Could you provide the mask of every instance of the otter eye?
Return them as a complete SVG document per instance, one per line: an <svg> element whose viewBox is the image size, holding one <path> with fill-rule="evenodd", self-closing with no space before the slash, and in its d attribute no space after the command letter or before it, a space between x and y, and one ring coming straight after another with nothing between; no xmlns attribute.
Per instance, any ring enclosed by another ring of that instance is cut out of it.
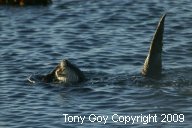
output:
<svg viewBox="0 0 192 128"><path fill-rule="evenodd" d="M63 60L64 65L66 65L67 66L69 62L67 61L69 60Z"/></svg>

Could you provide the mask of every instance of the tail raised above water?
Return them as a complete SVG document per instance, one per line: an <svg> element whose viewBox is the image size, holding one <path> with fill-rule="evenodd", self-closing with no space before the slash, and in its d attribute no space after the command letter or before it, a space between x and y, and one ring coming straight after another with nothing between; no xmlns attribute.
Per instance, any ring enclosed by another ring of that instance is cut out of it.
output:
<svg viewBox="0 0 192 128"><path fill-rule="evenodd" d="M166 15L165 13L161 18L158 25L155 33L151 42L151 43L150 47L149 52L145 60L142 70L142 72L141 72L143 76L145 76L153 78L159 78L161 76L162 68L162 59L161 54L162 56L163 39L164 27L164 23Z"/></svg>

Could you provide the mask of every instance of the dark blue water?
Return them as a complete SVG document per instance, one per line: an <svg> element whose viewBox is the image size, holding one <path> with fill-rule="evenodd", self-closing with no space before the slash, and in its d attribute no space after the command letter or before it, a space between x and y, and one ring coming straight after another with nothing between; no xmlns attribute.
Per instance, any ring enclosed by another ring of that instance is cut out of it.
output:
<svg viewBox="0 0 192 128"><path fill-rule="evenodd" d="M167 0L153 0L149 1L121 0L54 0L52 5L45 7L10 7L0 6L0 13L0 78L0 128L40 128L89 127L136 127L167 128L171 127L190 128L192 124L192 44L191 39L192 27L192 4L190 0L175 1ZM168 11L165 23L164 43L163 52L163 77L159 80L150 80L141 77L140 71L148 50L150 41L154 32L161 15ZM27 81L28 76L35 74L45 74L52 70L61 59L68 59L84 71L88 79L86 82L69 86L50 84L39 82L32 84ZM124 122L125 116L129 119L128 117L140 116L137 122L130 121ZM80 120L72 120L72 116L86 116L82 125ZM104 118L101 122L100 116L109 117L104 125ZM94 118L91 114L98 116L98 122L93 122ZM149 115L158 117L149 120ZM69 114L69 119L62 114ZM163 114L168 118L163 119Z"/></svg>

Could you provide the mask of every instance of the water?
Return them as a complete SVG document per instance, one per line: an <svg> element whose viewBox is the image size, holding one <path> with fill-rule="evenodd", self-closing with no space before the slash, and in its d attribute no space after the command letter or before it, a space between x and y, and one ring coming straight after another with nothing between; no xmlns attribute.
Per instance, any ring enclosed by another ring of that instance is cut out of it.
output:
<svg viewBox="0 0 192 128"><path fill-rule="evenodd" d="M1 46L0 55L0 86L1 90L0 95L0 128L44 128L83 127L143 127L150 127L167 128L171 127L190 128L192 117L192 58L191 28L192 12L191 14L192 3L188 0L179 1L157 0L148 1L106 0L101 1L97 0L55 0L52 5L45 7L0 7L0 42ZM163 62L163 78L156 81L142 78L139 74L148 50L150 41L154 32L161 15L168 11L165 23ZM46 74L54 68L60 60L66 58L83 70L88 79L86 82L69 86L50 84L39 82L32 84L27 81L27 77L33 74ZM151 119L146 125L145 122L147 117L143 118L134 123L130 121L125 124L120 116L120 122L114 122L118 119L111 120L114 114L121 116L142 116L157 115L157 121ZM106 124L103 122L91 122L88 117L92 114L108 117ZM71 116L86 116L82 125L80 122L69 122L72 118L68 121L63 114L68 114ZM160 114L167 114L166 122L162 123L163 116Z"/></svg>

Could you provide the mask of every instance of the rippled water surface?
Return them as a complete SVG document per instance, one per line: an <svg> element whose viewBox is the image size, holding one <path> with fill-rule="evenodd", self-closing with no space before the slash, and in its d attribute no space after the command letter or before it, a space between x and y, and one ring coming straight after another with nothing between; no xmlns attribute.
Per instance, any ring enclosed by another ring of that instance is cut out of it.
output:
<svg viewBox="0 0 192 128"><path fill-rule="evenodd" d="M167 128L172 127L191 128L192 112L192 39L191 35L192 31L192 4L190 0L175 1L167 0L135 1L137 0L54 0L52 5L45 7L18 7L0 6L0 73L0 128L53 128L76 127L136 127ZM163 52L163 77L159 80L150 80L144 78L139 74L148 50L150 41L160 17L164 12L168 12L165 23L164 43ZM45 74L51 71L61 59L68 59L84 71L88 81L78 84L68 86L51 84L47 84L40 82L34 84L27 82L27 77L34 74ZM111 120L114 113L120 116L146 116L136 122L123 122L123 117L117 123L117 119ZM73 122L71 117L67 118L65 123L65 116L62 114L68 114L71 116L85 116L84 122ZM95 119L88 120L91 114L98 116L108 116L106 123L99 117L97 122L90 122ZM149 123L143 124L149 114L153 115L157 114L157 121L151 119ZM161 113L168 115L167 122L162 123ZM174 117L168 114L175 114Z"/></svg>

